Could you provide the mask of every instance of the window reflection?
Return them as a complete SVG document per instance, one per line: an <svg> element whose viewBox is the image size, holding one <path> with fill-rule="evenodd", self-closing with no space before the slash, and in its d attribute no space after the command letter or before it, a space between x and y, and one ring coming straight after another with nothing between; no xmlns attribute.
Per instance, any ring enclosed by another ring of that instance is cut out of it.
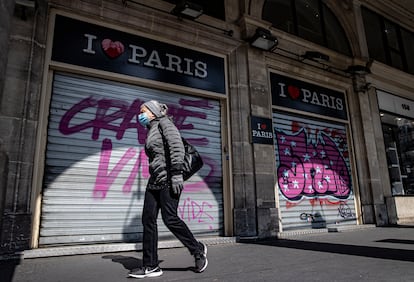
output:
<svg viewBox="0 0 414 282"><path fill-rule="evenodd" d="M381 116L382 126L387 157L388 167L390 177L392 192L393 195L414 195L414 120L386 113L382 113Z"/></svg>
<svg viewBox="0 0 414 282"><path fill-rule="evenodd" d="M262 18L267 21L272 23L272 26L300 37L331 49L346 55L351 56L352 54L349 42L343 28L339 23L338 19L326 5L323 1L319 0L266 0L263 7Z"/></svg>

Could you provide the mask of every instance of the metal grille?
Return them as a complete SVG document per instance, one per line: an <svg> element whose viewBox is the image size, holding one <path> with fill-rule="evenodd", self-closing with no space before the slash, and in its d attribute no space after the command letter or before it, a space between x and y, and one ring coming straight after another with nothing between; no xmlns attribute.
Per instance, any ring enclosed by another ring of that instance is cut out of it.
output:
<svg viewBox="0 0 414 282"><path fill-rule="evenodd" d="M275 135L275 151L277 174L277 184L282 222L282 230L313 229L356 224L356 217L347 139L346 128L343 124L337 124L325 121L275 112L273 116L273 124Z"/></svg>
<svg viewBox="0 0 414 282"><path fill-rule="evenodd" d="M141 215L146 184L148 177L148 162L143 149L147 130L139 125L137 117L139 113L141 103L151 99L155 99L167 104L176 124L183 136L199 150L205 163L204 167L195 175L185 183L179 207L179 215L195 234L219 235L223 233L223 212L220 102L216 100L188 96L109 81L58 73L54 78L52 98L50 109L40 233L39 245L60 244L75 244L101 242L133 242L140 241L142 237ZM160 238L172 236L159 218L159 230Z"/></svg>

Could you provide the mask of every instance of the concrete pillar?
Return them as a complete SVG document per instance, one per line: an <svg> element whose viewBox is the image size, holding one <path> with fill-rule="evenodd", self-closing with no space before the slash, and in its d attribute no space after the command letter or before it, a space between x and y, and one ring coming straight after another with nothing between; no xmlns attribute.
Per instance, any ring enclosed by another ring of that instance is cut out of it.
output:
<svg viewBox="0 0 414 282"><path fill-rule="evenodd" d="M257 235L256 214L256 200L252 147L249 140L249 124L250 108L248 80L247 65L247 46L241 46L233 51L229 58L232 67L229 71L229 77L230 89L229 98L231 111L232 131L232 152L234 199L234 208L233 212L234 220L234 235L242 237L254 237Z"/></svg>
<svg viewBox="0 0 414 282"><path fill-rule="evenodd" d="M0 51L1 49L0 56L0 104L3 100L3 94L8 58L9 41L10 31L10 27L14 9L15 5L15 0L2 0L0 3ZM8 156L2 144L2 140L0 137L0 216L0 234L4 233L2 228L3 224L3 216L6 191L7 184L8 166Z"/></svg>
<svg viewBox="0 0 414 282"><path fill-rule="evenodd" d="M10 26L15 4L15 0L2 0L0 3L0 50L1 50L0 55L0 97L2 97L3 90L4 86L5 76L7 64L8 54L9 41L10 31Z"/></svg>

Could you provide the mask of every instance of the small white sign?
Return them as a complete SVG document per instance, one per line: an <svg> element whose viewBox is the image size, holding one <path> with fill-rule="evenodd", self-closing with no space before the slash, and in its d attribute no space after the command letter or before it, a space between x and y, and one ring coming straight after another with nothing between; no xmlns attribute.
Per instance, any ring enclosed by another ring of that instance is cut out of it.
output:
<svg viewBox="0 0 414 282"><path fill-rule="evenodd" d="M377 94L379 106L380 109L383 110L400 115L406 116L407 117L414 118L414 101L402 98L382 91L377 90Z"/></svg>

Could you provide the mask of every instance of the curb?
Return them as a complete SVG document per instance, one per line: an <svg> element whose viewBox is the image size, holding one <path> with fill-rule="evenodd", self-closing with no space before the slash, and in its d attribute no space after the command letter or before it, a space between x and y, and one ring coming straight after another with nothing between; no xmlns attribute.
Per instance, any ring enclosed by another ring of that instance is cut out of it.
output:
<svg viewBox="0 0 414 282"><path fill-rule="evenodd" d="M132 251L138 251L142 250L142 243L115 243L113 244L100 244L76 246L69 246L49 247L26 250L22 253L23 259L28 259L46 257L66 256L75 255L80 255L102 253L108 253ZM202 237L198 239L208 245L231 244L236 243L236 237ZM160 240L158 246L159 249L176 248L184 246L177 240L166 240L164 241Z"/></svg>

